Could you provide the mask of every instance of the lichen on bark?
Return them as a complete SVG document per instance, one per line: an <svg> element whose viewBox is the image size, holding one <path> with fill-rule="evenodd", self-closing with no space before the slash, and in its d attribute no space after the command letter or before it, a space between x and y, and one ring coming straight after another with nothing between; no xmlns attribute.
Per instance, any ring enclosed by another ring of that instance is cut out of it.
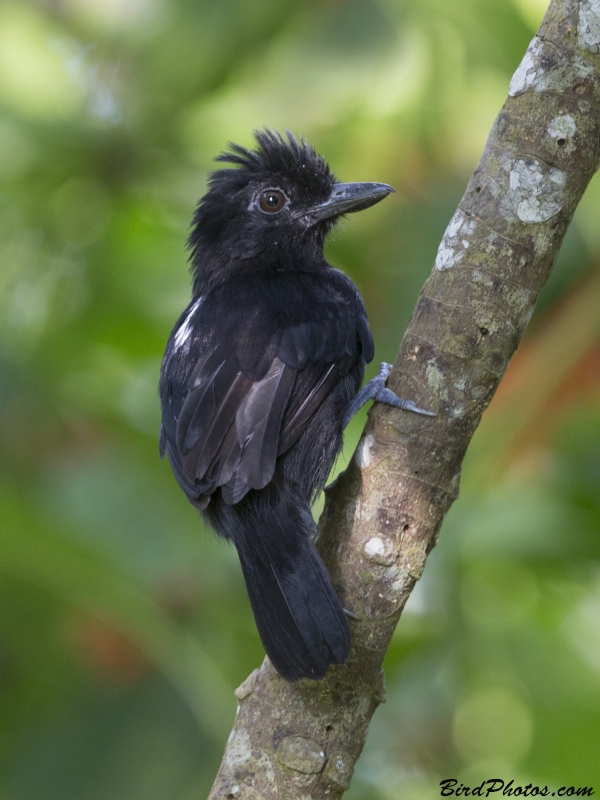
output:
<svg viewBox="0 0 600 800"><path fill-rule="evenodd" d="M374 408L350 466L326 493L326 502L319 526L319 547L345 608L349 610L352 645L347 666L331 668L323 682L300 681L292 685L279 678L267 659L236 691L239 703L237 718L209 799L264 800L330 800L341 797L350 784L354 766L363 747L371 715L385 698L382 662L397 621L435 543L445 514L458 493L462 460L473 433L526 329L540 290L549 275L573 213L599 162L600 82L600 0L553 0L538 32L510 82L509 95L492 128L486 148L441 242L435 265L420 295L387 385L399 394L437 412L437 418L426 418L378 405Z"/></svg>

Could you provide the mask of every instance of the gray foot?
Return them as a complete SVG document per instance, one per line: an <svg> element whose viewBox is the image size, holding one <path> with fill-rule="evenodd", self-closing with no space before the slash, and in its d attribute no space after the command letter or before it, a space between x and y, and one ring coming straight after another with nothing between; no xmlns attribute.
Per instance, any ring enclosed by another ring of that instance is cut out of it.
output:
<svg viewBox="0 0 600 800"><path fill-rule="evenodd" d="M365 385L356 396L348 408L345 415L343 423L344 429L356 413L370 400L376 401L418 414L429 416L437 416L434 412L429 411L418 408L413 401L400 398L392 391L384 386L391 370L392 366L384 362L381 366L379 374Z"/></svg>

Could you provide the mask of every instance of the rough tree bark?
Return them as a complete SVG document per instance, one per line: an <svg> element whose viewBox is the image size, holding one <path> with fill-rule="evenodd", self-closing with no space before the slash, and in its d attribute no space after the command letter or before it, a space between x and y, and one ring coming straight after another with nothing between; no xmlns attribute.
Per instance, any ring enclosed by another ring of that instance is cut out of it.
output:
<svg viewBox="0 0 600 800"><path fill-rule="evenodd" d="M462 459L473 433L521 339L580 198L598 166L600 109L600 0L554 0L510 83L509 96L494 124L483 155L440 244L435 266L421 293L388 383L395 392L437 412L435 420L376 405L349 468L328 492L320 526L320 549L345 607L357 616L350 621L352 648L347 666L331 668L324 681L288 684L277 675L267 660L237 689L238 713L210 799L253 800L339 798L348 789L355 763L362 750L371 716L385 695L382 661L402 610L437 539L442 521L458 492Z"/></svg>

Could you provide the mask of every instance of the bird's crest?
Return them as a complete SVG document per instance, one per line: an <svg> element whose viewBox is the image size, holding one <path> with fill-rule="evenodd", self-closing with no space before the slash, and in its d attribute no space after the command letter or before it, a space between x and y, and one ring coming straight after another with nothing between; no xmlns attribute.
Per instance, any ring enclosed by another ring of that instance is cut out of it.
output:
<svg viewBox="0 0 600 800"><path fill-rule="evenodd" d="M287 178L291 181L310 185L316 189L321 183L324 190L329 189L335 178L326 162L302 136L299 140L289 129L285 131L285 137L280 132L270 129L253 131L258 147L253 151L233 142L229 144L230 150L220 154L215 160L236 165L241 170L259 177L276 174ZM214 176L221 176L224 171L219 171Z"/></svg>

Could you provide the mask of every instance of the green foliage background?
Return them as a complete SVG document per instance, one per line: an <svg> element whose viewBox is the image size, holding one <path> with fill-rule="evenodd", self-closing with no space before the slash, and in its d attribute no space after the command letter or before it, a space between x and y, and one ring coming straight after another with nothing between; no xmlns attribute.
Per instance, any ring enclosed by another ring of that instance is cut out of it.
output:
<svg viewBox="0 0 600 800"><path fill-rule="evenodd" d="M0 800L189 800L206 796L235 712L233 690L263 658L234 551L205 531L157 453L159 411L156 388L163 343L190 294L184 239L213 158L231 139L250 146L255 127L289 128L313 142L343 180L381 180L396 186L396 196L345 223L328 246L328 258L353 276L365 298L377 342L377 360L391 360L442 236L519 62L544 12L544 0L229 0L0 0ZM598 279L600 183L589 187L527 337L468 454L461 494L399 626L386 660L388 701L377 713L348 798L437 798L441 778L455 777L471 786L493 776L526 784L600 787L600 283ZM350 430L342 467L359 436L364 417Z"/></svg>

